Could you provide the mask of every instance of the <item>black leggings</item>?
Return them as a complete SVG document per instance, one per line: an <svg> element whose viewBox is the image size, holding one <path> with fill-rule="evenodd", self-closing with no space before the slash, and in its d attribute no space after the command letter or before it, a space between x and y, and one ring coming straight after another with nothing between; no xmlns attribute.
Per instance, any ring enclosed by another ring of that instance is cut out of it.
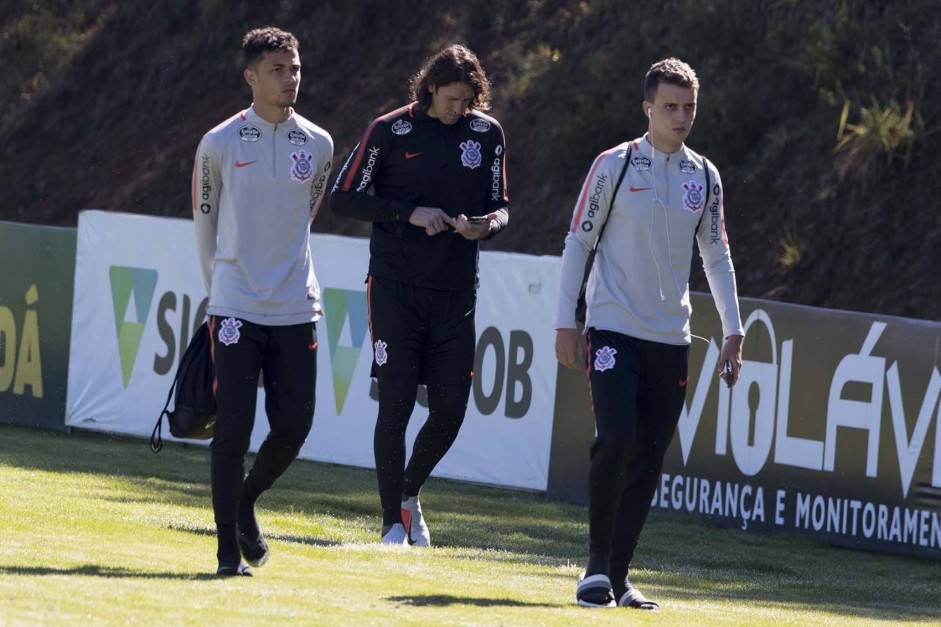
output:
<svg viewBox="0 0 941 627"><path fill-rule="evenodd" d="M379 412L374 435L374 450L381 505L383 512L383 526L401 522L401 500L403 495L416 496L436 465L448 451L456 438L465 416L471 384L443 385L427 385L429 418L418 432L407 468L405 464L406 448L405 443L406 429L416 401L417 382L411 377L384 377L379 379Z"/></svg>
<svg viewBox="0 0 941 627"><path fill-rule="evenodd" d="M589 379L597 433L591 452L589 476L589 574L608 574L613 580L625 578L650 507L666 453L681 413L688 379L688 346L664 344L636 339L616 332L591 329L589 336Z"/></svg>

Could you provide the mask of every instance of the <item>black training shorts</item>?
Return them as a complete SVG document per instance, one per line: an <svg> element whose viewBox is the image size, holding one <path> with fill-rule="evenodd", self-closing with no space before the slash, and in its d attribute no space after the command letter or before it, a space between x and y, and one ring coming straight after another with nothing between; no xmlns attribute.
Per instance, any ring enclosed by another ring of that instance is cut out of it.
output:
<svg viewBox="0 0 941 627"><path fill-rule="evenodd" d="M367 288L370 328L373 350L372 376L377 378L392 377L412 378L417 383L432 385L466 384L472 379L476 337L475 324L476 292L441 290L415 286L381 277L371 276L367 279Z"/></svg>

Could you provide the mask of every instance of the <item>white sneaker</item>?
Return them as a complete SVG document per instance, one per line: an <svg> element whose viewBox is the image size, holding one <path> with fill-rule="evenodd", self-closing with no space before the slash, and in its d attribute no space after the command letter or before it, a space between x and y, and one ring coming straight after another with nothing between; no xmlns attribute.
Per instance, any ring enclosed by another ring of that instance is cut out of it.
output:
<svg viewBox="0 0 941 627"><path fill-rule="evenodd" d="M398 545L408 546L409 544L405 528L402 523L395 523L382 535L381 544Z"/></svg>
<svg viewBox="0 0 941 627"><path fill-rule="evenodd" d="M401 509L402 517L405 529L407 529L407 537L410 544L420 547L427 547L431 545L430 540L430 533L423 517L422 511L418 496L414 496L402 501Z"/></svg>

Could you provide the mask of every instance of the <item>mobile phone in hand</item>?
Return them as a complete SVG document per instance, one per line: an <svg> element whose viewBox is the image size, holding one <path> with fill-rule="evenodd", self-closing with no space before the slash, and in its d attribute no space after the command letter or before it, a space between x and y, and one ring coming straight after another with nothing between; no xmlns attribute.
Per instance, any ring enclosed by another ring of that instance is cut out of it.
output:
<svg viewBox="0 0 941 627"><path fill-rule="evenodd" d="M731 388L733 380L733 376L732 365L730 360L726 360L723 366L722 377L725 381L727 385L727 387Z"/></svg>
<svg viewBox="0 0 941 627"><path fill-rule="evenodd" d="M484 224L489 223L490 217L486 215L481 216L473 216L467 217L467 221L471 224Z"/></svg>

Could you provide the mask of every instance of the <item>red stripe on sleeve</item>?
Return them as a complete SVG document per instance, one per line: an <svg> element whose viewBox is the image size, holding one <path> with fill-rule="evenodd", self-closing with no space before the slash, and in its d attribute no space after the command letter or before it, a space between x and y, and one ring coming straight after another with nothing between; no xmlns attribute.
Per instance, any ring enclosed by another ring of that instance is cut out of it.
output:
<svg viewBox="0 0 941 627"><path fill-rule="evenodd" d="M588 194L588 190L598 168L606 156L621 150L619 146L603 152L596 158L587 177L580 193L573 219L570 226L570 231L575 231L578 225L581 221L581 217L587 201Z"/></svg>
<svg viewBox="0 0 941 627"><path fill-rule="evenodd" d="M407 109L411 115L410 105L395 110L376 119L370 124L350 161L350 165L339 189L344 192L350 191L353 187L353 182L363 161L366 152L373 132L378 123L399 116Z"/></svg>

